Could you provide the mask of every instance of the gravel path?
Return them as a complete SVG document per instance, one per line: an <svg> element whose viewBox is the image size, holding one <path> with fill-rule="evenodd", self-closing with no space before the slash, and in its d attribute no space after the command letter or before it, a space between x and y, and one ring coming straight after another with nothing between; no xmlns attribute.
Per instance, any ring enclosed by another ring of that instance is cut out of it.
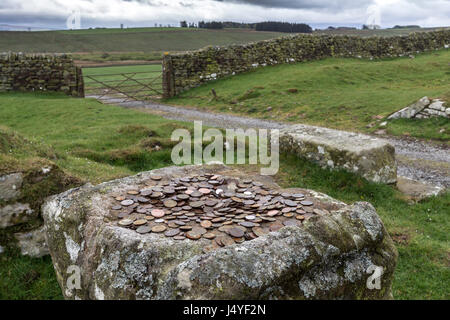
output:
<svg viewBox="0 0 450 320"><path fill-rule="evenodd" d="M439 146L414 139L406 139L391 137L381 137L387 140L395 147L398 164L398 175L411 179L425 182L430 184L448 188L450 185L450 147L443 145ZM110 98L107 103L113 103L123 107L144 109L159 114L168 119L187 121L201 120L205 125L214 127L225 128L254 128L279 129L289 125L284 123L259 119L223 114L209 112L186 108L139 101L121 102L121 99L114 99Z"/></svg>

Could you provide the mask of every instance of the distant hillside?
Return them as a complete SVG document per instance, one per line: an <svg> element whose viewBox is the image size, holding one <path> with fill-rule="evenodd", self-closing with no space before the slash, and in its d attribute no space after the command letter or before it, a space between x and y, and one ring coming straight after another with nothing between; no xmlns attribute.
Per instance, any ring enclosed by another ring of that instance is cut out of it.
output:
<svg viewBox="0 0 450 320"><path fill-rule="evenodd" d="M180 28L134 28L132 29L106 29L51 31L28 32L16 31L0 31L0 51L41 52L126 52L139 51L143 52L195 50L210 45L223 45L239 44L278 37L282 33L272 32L260 32L243 29L233 29L215 30Z"/></svg>

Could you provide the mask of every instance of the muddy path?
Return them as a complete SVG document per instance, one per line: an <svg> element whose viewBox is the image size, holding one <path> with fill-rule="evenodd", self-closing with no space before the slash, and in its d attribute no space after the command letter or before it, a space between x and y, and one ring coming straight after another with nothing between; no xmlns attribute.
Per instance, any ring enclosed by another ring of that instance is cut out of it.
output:
<svg viewBox="0 0 450 320"><path fill-rule="evenodd" d="M386 136L377 136L375 137L387 139L396 148L396 156L398 163L398 175L411 179L420 181L437 186L448 188L450 187L450 147L443 144L440 145L428 143L417 139ZM240 116L215 113L206 111L147 102L138 101L122 102L111 98L107 103L113 103L122 107L139 109L144 111L158 114L168 119L184 121L189 121L202 120L204 125L221 128L253 128L280 129L290 125L290 124Z"/></svg>

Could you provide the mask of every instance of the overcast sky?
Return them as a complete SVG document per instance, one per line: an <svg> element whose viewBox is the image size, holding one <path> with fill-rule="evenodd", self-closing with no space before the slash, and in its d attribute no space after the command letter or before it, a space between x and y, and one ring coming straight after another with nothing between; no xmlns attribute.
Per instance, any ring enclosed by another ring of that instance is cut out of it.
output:
<svg viewBox="0 0 450 320"><path fill-rule="evenodd" d="M222 20L242 22L254 22L271 20L307 23L314 27L325 27L329 25L340 26L360 26L366 23L370 16L372 21L377 21L384 27L390 27L396 25L417 24L425 27L450 25L450 0L0 0L0 25L11 25L62 29L66 29L66 19L75 9L80 11L82 28L95 27L119 27L122 22L127 27L138 26L152 26L156 23L178 25L181 20L196 22L200 20Z"/></svg>

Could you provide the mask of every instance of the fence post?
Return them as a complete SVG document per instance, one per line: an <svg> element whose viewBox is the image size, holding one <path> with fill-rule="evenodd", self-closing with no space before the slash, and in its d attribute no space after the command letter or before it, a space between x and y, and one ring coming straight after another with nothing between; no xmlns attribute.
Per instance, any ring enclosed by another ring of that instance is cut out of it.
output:
<svg viewBox="0 0 450 320"><path fill-rule="evenodd" d="M175 96L174 83L174 75L173 70L172 61L171 57L167 54L166 53L163 57L163 77L162 81L163 93L163 98L170 98L174 96Z"/></svg>
<svg viewBox="0 0 450 320"><path fill-rule="evenodd" d="M81 67L76 66L76 76L77 92L77 96L83 98L85 97L84 86L84 81Z"/></svg>

